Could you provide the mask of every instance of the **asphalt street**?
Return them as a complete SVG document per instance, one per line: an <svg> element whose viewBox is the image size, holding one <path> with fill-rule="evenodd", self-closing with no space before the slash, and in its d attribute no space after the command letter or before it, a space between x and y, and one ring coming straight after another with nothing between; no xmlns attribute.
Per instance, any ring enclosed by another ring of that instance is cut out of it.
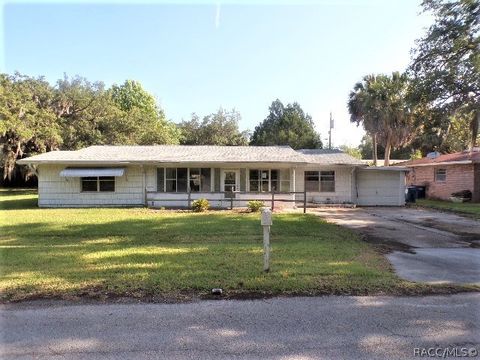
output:
<svg viewBox="0 0 480 360"><path fill-rule="evenodd" d="M4 359L219 359L411 359L423 349L436 349L459 352L463 349L473 354L480 349L480 293L443 296L409 297L342 297L280 298L246 301L204 301L182 304L92 304L74 305L56 302L1 305L0 310L1 339L0 356Z"/></svg>

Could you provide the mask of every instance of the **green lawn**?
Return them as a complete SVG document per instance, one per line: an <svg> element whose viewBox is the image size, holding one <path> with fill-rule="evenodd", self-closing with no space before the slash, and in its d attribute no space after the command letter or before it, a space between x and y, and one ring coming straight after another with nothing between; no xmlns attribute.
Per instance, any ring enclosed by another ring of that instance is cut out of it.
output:
<svg viewBox="0 0 480 360"><path fill-rule="evenodd" d="M475 218L480 219L480 203L455 203L447 201L438 200L422 199L417 199L417 205L430 208L442 210L470 216Z"/></svg>
<svg viewBox="0 0 480 360"><path fill-rule="evenodd" d="M139 208L129 209L37 209L35 193L0 191L0 273L0 292L2 301L41 298L70 298L81 297L108 298L120 296L175 300L194 297L206 297L212 287L224 288L228 297L247 297L284 294L332 294L413 293L425 290L422 286L399 280L392 272L385 258L351 231L326 223L316 216L299 214L275 214L272 232L272 271L266 274L262 272L262 240L258 214L245 214L226 211L216 211L201 214Z"/></svg>

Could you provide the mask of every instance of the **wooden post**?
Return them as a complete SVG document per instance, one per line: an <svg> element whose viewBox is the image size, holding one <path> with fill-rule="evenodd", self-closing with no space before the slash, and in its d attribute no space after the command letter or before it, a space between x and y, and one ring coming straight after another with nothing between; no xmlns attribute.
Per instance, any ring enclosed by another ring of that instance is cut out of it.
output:
<svg viewBox="0 0 480 360"><path fill-rule="evenodd" d="M264 255L264 264L263 268L264 272L269 272L270 268L270 226L263 226L263 235Z"/></svg>
<svg viewBox="0 0 480 360"><path fill-rule="evenodd" d="M274 199L275 201L274 197L274 193L275 194L273 190L272 192L271 207L272 213L274 210Z"/></svg>
<svg viewBox="0 0 480 360"><path fill-rule="evenodd" d="M190 210L191 206L191 193L192 192L188 191L188 207Z"/></svg>
<svg viewBox="0 0 480 360"><path fill-rule="evenodd" d="M269 272L270 268L270 227L272 224L272 211L267 208L263 208L261 216L261 224L263 228L263 236L264 258L264 264L263 268L264 272Z"/></svg>
<svg viewBox="0 0 480 360"><path fill-rule="evenodd" d="M307 196L306 188L304 191L304 197L303 201L304 199L303 213L306 213Z"/></svg>
<svg viewBox="0 0 480 360"><path fill-rule="evenodd" d="M233 210L233 191L230 198L230 209Z"/></svg>

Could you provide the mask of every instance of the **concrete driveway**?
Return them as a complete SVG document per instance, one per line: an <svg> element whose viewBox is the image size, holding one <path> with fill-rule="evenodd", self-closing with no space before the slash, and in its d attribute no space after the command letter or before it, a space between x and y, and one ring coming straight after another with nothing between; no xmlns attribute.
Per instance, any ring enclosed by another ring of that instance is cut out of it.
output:
<svg viewBox="0 0 480 360"><path fill-rule="evenodd" d="M367 240L380 245L388 251L387 256L398 275L407 280L428 283L480 284L480 222L472 219L451 214L421 209L403 208L374 207L368 208L345 209L341 208L322 208L311 211L331 222L354 229L364 235Z"/></svg>
<svg viewBox="0 0 480 360"><path fill-rule="evenodd" d="M206 301L184 304L144 304L68 305L60 303L32 304L14 304L0 307L0 359L76 359L80 360L99 359L105 360L122 359L285 359L413 359L416 351L432 348L460 354L463 348L471 357L479 352L480 294L460 294L448 296L416 297L340 297L282 298L248 301Z"/></svg>

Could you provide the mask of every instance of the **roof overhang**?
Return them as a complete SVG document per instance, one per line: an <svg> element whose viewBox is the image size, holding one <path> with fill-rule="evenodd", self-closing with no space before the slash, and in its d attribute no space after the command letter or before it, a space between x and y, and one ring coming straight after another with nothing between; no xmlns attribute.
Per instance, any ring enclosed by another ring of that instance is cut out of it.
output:
<svg viewBox="0 0 480 360"><path fill-rule="evenodd" d="M408 164L404 166L413 167L417 167L434 166L453 165L460 165L471 164L475 163L471 160L463 160L461 161L452 161L440 162L434 163L436 162L421 164Z"/></svg>
<svg viewBox="0 0 480 360"><path fill-rule="evenodd" d="M373 171L407 171L411 170L407 167L395 166L385 166L383 167L364 167L360 168L360 170Z"/></svg>
<svg viewBox="0 0 480 360"><path fill-rule="evenodd" d="M125 168L66 168L60 172L60 177L93 177L108 176L119 177L124 175Z"/></svg>
<svg viewBox="0 0 480 360"><path fill-rule="evenodd" d="M311 163L296 161L257 161L253 160L247 161L248 160L237 161L221 160L205 161L185 160L181 161L175 160L167 160L163 161L151 160L146 161L142 160L128 161L121 161L103 160L99 161L87 160L43 160L27 161L28 157L16 163L22 165L52 165L75 166L85 166L83 167L92 166L125 166L129 165L140 166L145 166L149 165L153 166L172 165L182 165L188 167L188 165L192 165L197 166L204 165L219 166L224 164L228 164L238 166L253 164L268 166L269 164L274 165L297 166L307 165Z"/></svg>

